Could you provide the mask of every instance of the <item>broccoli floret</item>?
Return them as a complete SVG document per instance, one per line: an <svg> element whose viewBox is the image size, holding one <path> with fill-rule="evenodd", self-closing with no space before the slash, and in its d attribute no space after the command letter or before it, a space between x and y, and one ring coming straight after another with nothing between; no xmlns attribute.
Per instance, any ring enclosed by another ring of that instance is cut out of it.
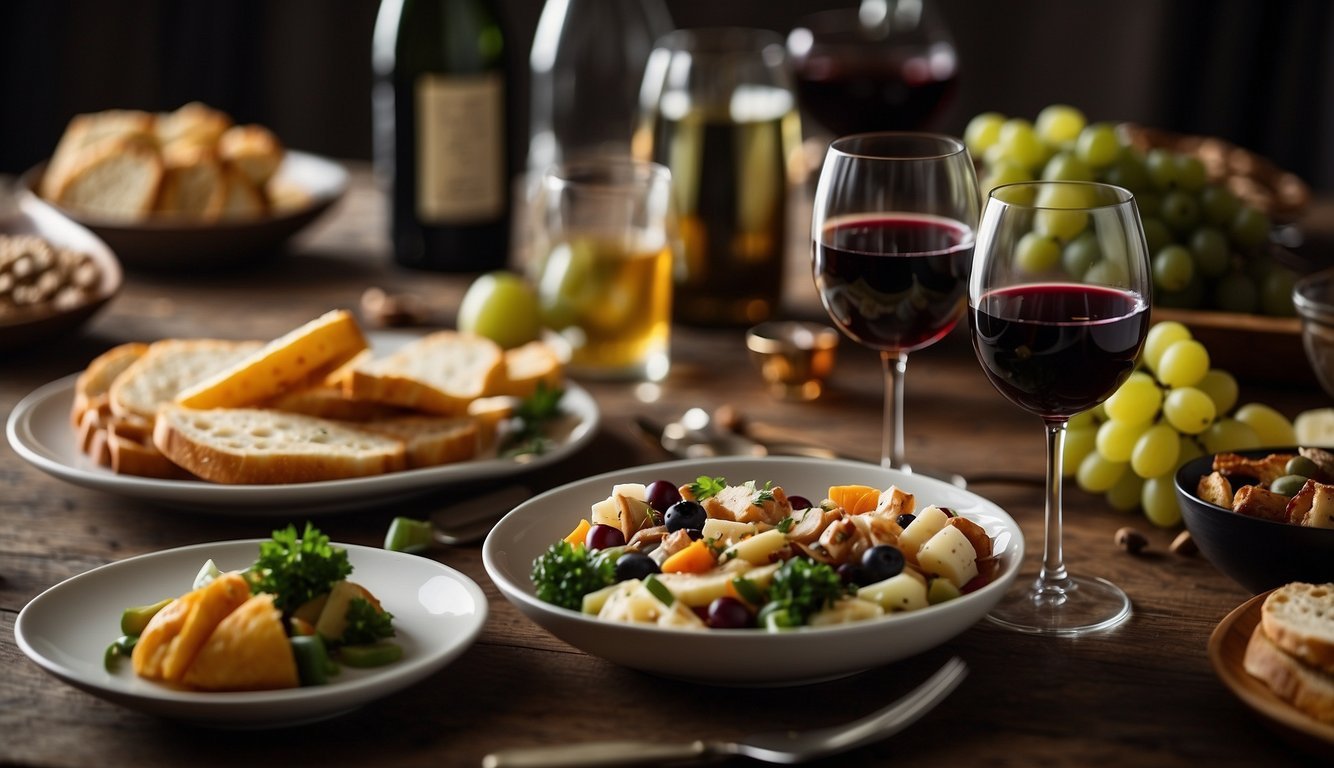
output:
<svg viewBox="0 0 1334 768"><path fill-rule="evenodd" d="M832 566L803 558L792 558L778 568L773 577L769 595L770 605L765 606L764 613L780 610L785 611L788 620L793 626L806 624L811 616L853 592L855 587L844 582Z"/></svg>
<svg viewBox="0 0 1334 768"><path fill-rule="evenodd" d="M531 576L538 598L549 603L574 610L581 610L584 595L614 583L614 562L609 558L596 558L584 545L574 545L564 540L553 543L541 556L534 560Z"/></svg>

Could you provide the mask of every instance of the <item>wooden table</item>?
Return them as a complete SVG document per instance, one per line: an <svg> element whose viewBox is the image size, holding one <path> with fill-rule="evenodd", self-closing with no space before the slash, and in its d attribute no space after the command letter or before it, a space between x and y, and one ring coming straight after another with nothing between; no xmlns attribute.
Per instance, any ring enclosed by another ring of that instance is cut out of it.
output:
<svg viewBox="0 0 1334 768"><path fill-rule="evenodd" d="M1082 639L1031 637L980 624L937 650L842 680L794 689L720 689L650 677L582 654L527 622L489 583L477 546L450 549L437 556L481 584L492 609L479 641L457 661L421 684L340 719L285 730L235 733L216 732L141 715L61 684L23 656L13 640L16 615L29 599L62 580L107 562L186 544L268 535L272 518L219 517L163 509L65 484L28 465L5 443L0 454L0 764L196 766L260 764L477 765L487 752L504 747L635 736L663 740L734 737L757 729L817 727L857 716L903 693L954 653L967 660L973 672L949 700L903 735L826 763L830 765L1297 765L1311 758L1261 722L1217 680L1205 655L1210 631L1249 594L1199 559L1167 552L1175 531L1156 530L1139 515L1112 511L1102 499L1068 489L1065 552L1072 571L1111 578L1132 596L1135 615L1117 629ZM367 286L420 293L450 324L466 278L404 272L388 265L381 204L363 167L343 203L293 244L290 255L245 271L171 276L131 273L122 295L81 334L45 349L0 358L0 413L7 414L31 389L80 369L92 356L118 342L174 336L274 337L335 306L354 307ZM672 375L657 388L586 382L602 409L604 424L587 450L522 479L537 491L602 471L668 458L634 432L631 417L642 412L666 419L691 406L735 405L746 417L795 431L870 462L878 455L882 395L878 357L849 343L842 345L832 386L821 400L803 405L772 400L746 358L741 332L678 329L674 338ZM920 465L947 466L966 475L1005 471L1041 475L1043 439L1039 422L1002 399L984 379L962 332L912 357L908 379L908 453ZM377 545L394 515L424 515L431 506L470 493L466 485L423 500L322 518L318 522L335 540ZM1034 569L1042 533L1042 492L1034 486L998 484L974 488L1008 510L1023 525ZM1243 398L1274 403L1290 415L1329 400L1312 387L1277 388L1244 382ZM792 314L820 317L799 262L793 265ZM1150 539L1147 553L1133 557L1114 546L1113 533L1124 524L1136 526Z"/></svg>

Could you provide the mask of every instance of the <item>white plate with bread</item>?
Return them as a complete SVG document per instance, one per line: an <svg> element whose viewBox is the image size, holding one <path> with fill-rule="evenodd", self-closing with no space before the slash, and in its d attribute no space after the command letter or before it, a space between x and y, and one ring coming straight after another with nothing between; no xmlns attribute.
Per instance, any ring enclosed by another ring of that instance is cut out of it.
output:
<svg viewBox="0 0 1334 768"><path fill-rule="evenodd" d="M329 159L285 148L274 134L263 126L235 124L229 114L196 102L162 114L133 110L112 110L75 116L47 161L24 174L20 184L27 194L86 226L107 242L127 266L170 271L243 264L273 253L285 241L329 209L345 192L348 180L346 169Z"/></svg>
<svg viewBox="0 0 1334 768"><path fill-rule="evenodd" d="M394 616L395 643L404 649L401 661L371 669L344 669L326 685L279 690L217 693L178 689L137 677L127 663L110 672L104 664L104 650L120 634L120 613L128 607L153 603L191 583L205 561L212 559L223 570L244 569L255 560L259 539L201 544L142 555L96 568L51 587L23 607L13 629L19 648L46 671L73 686L120 705L164 717L229 728L275 728L337 716L430 677L472 645L485 621L489 607L483 591L467 576L430 559L368 547L344 544L359 583L373 592Z"/></svg>
<svg viewBox="0 0 1334 768"><path fill-rule="evenodd" d="M240 515L338 512L375 506L451 484L514 475L560 460L581 449L595 434L601 415L587 391L564 379L554 352L540 342L505 351L484 338L445 330L419 336L378 337L372 346L349 313L336 309L270 342L177 338L119 345L98 356L82 372L45 385L18 402L7 423L7 437L18 455L43 471L74 484L176 508ZM555 414L533 436L515 432L514 405L540 391L563 391ZM538 440L512 449L519 436Z"/></svg>
<svg viewBox="0 0 1334 768"><path fill-rule="evenodd" d="M1307 750L1334 757L1334 584L1316 585L1293 583L1252 597L1227 615L1212 632L1208 645L1208 656L1216 674L1228 689L1246 705L1279 729L1280 733Z"/></svg>

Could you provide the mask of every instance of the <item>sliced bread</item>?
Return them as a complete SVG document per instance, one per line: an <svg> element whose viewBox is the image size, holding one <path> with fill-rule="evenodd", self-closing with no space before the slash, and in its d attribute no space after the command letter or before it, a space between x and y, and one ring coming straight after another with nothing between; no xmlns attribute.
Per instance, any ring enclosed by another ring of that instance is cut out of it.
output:
<svg viewBox="0 0 1334 768"><path fill-rule="evenodd" d="M116 139L128 136L152 134L155 126L155 116L149 113L136 110L108 110L100 112L76 115L69 123L54 151L38 187L39 194L46 199L54 201L67 180L72 169L76 167L89 147L109 139Z"/></svg>
<svg viewBox="0 0 1334 768"><path fill-rule="evenodd" d="M311 482L382 474L406 468L405 447L400 440L329 420L263 409L229 409L197 410L169 404L160 410L152 439L157 448L173 462L205 480L230 484L266 484Z"/></svg>
<svg viewBox="0 0 1334 768"><path fill-rule="evenodd" d="M495 394L507 395L522 398L532 395L540 383L552 388L559 387L563 379L562 365L555 351L547 344L541 341L534 341L504 351L505 375Z"/></svg>
<svg viewBox="0 0 1334 768"><path fill-rule="evenodd" d="M230 128L220 136L217 147L220 157L224 163L236 169L255 187L262 188L274 175L282 161L284 152L282 145L272 131L260 125L238 125Z"/></svg>
<svg viewBox="0 0 1334 768"><path fill-rule="evenodd" d="M452 331L437 331L408 344L389 356L355 366L345 384L345 390L350 397L388 403L440 415L463 415L473 400L495 393L505 376L503 351L496 343L484 337Z"/></svg>
<svg viewBox="0 0 1334 768"><path fill-rule="evenodd" d="M135 416L151 421L162 403L171 402L183 390L242 359L262 346L262 342L200 339L167 339L152 343L147 351L116 378L108 392L112 414L120 418Z"/></svg>
<svg viewBox="0 0 1334 768"><path fill-rule="evenodd" d="M186 407L200 409L239 407L259 404L325 376L367 348L367 343L353 316L345 310L334 310L301 326L180 392L175 401Z"/></svg>
<svg viewBox="0 0 1334 768"><path fill-rule="evenodd" d="M287 393L265 403L264 407L294 413L342 421L362 422L406 415L410 412L398 407L378 402L351 398L346 395L342 388L328 385L318 385Z"/></svg>
<svg viewBox="0 0 1334 768"><path fill-rule="evenodd" d="M86 411L108 405L108 392L117 377L148 350L148 345L140 342L131 342L116 346L95 358L76 379L74 397L71 413L71 420L76 426L80 424Z"/></svg>
<svg viewBox="0 0 1334 768"><path fill-rule="evenodd" d="M173 111L158 116L154 127L157 140L165 150L173 150L181 147L192 146L213 147L234 122L227 113L200 102L189 102Z"/></svg>
<svg viewBox="0 0 1334 768"><path fill-rule="evenodd" d="M1322 722L1334 724L1334 676L1307 664L1281 648L1267 635L1263 623L1256 625L1247 646L1243 662L1246 671L1263 682L1277 696L1308 715Z"/></svg>
<svg viewBox="0 0 1334 768"><path fill-rule="evenodd" d="M154 209L156 213L207 221L215 220L221 216L226 201L227 191L222 166L210 147L185 146L174 150L163 152L163 175L161 187Z"/></svg>
<svg viewBox="0 0 1334 768"><path fill-rule="evenodd" d="M1313 584L1296 582L1287 584L1273 591L1264 601L1261 613L1261 623L1267 635L1275 645L1293 656L1334 675L1334 584Z"/></svg>
<svg viewBox="0 0 1334 768"><path fill-rule="evenodd" d="M59 206L115 219L135 220L145 216L153 209L158 197L164 172L163 164L156 146L148 134L134 134L122 137L112 137L87 148L77 159L60 180L50 199Z"/></svg>
<svg viewBox="0 0 1334 768"><path fill-rule="evenodd" d="M471 417L404 416L399 418L372 420L359 425L363 429L392 437L403 442L409 468L428 467L468 460L477 454L479 443L477 421Z"/></svg>

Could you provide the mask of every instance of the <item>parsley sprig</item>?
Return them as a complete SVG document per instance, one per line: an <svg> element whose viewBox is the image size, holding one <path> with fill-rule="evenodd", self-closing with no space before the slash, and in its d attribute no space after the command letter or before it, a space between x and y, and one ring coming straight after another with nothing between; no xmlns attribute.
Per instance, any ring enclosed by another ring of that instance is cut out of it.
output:
<svg viewBox="0 0 1334 768"><path fill-rule="evenodd" d="M717 477L699 476L694 482L689 485L690 492L696 501L703 501L716 495L728 487L725 478Z"/></svg>
<svg viewBox="0 0 1334 768"><path fill-rule="evenodd" d="M329 538L308 522L299 538L295 526L289 525L284 529L274 531L270 540L261 543L259 557L250 569L252 588L257 592L265 592L274 595L274 604L287 616L307 601L330 590L333 584L346 578L352 570L346 550L331 545Z"/></svg>
<svg viewBox="0 0 1334 768"><path fill-rule="evenodd" d="M512 428L504 437L500 446L500 455L509 458L526 454L541 454L550 448L552 442L546 433L547 425L562 413L560 402L564 395L564 388L552 387L543 382L539 382L536 391L528 397L521 400L516 408L510 423Z"/></svg>

